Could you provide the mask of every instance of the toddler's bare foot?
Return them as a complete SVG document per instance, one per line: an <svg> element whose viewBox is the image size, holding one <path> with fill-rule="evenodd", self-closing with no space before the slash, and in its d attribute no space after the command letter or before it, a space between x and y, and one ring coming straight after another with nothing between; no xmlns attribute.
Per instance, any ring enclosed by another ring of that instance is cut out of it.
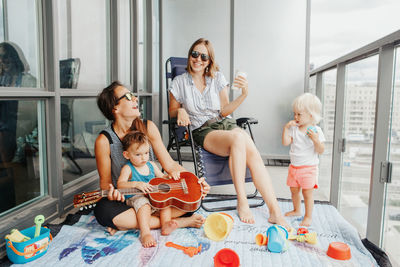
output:
<svg viewBox="0 0 400 267"><path fill-rule="evenodd" d="M146 234L142 236L141 235L140 240L141 242L143 247L147 248L156 246L157 244L157 243L151 234Z"/></svg>
<svg viewBox="0 0 400 267"><path fill-rule="evenodd" d="M162 225L161 230L161 234L163 235L167 235L171 234L174 230L178 228L178 224L176 220L170 220Z"/></svg>
<svg viewBox="0 0 400 267"><path fill-rule="evenodd" d="M303 221L300 223L300 226L306 226L306 227L310 226L312 222L312 218L308 217L304 217Z"/></svg>
<svg viewBox="0 0 400 267"><path fill-rule="evenodd" d="M115 229L110 227L107 227L107 230L110 235L113 236L118 230Z"/></svg>
<svg viewBox="0 0 400 267"><path fill-rule="evenodd" d="M272 224L275 224L280 225L287 229L288 231L291 227L290 226L282 215L278 215L271 214L269 218L268 217L268 222Z"/></svg>
<svg viewBox="0 0 400 267"><path fill-rule="evenodd" d="M192 227L199 228L204 224L205 220L205 219L202 215L195 213L192 216L188 217L181 217L177 218L178 227L183 228L188 227Z"/></svg>
<svg viewBox="0 0 400 267"><path fill-rule="evenodd" d="M285 216L297 216L301 215L301 212L293 210L291 211L290 211L286 213L285 212Z"/></svg>
<svg viewBox="0 0 400 267"><path fill-rule="evenodd" d="M237 205L237 209L239 216L240 220L245 223L252 224L256 223L255 222L253 215L247 203L244 205Z"/></svg>

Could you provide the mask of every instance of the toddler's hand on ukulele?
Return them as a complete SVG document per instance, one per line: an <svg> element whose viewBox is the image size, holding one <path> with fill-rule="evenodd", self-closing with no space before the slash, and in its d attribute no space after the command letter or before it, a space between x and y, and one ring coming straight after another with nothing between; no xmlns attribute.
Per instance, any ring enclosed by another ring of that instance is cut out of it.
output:
<svg viewBox="0 0 400 267"><path fill-rule="evenodd" d="M137 182L136 186L135 187L145 193L147 193L147 194L152 192L153 187L149 183L141 182Z"/></svg>

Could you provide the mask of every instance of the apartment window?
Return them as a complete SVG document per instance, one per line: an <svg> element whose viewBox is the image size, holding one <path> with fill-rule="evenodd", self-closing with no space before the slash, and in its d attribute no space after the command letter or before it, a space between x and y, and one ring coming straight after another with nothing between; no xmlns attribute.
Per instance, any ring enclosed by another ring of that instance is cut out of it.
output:
<svg viewBox="0 0 400 267"><path fill-rule="evenodd" d="M58 0L59 30L59 45L60 67L60 88L73 88L98 90L105 87L109 81L109 63L107 59L107 15L106 0L87 0L83 1L77 0Z"/></svg>
<svg viewBox="0 0 400 267"><path fill-rule="evenodd" d="M15 208L34 199L47 194L46 180L47 181L45 164L46 158L46 147L44 125L44 100L26 100L10 99L8 100L0 100L0 201L0 214Z"/></svg>
<svg viewBox="0 0 400 267"><path fill-rule="evenodd" d="M37 19L37 2L30 0L15 0L11 1L2 1L5 5L0 6L0 12L2 16L0 52L0 63L1 67L0 86L5 87L28 87L32 88L39 87L43 87L41 66L40 61L40 53L41 49L39 45L39 35ZM6 23L3 23L4 18L6 18Z"/></svg>
<svg viewBox="0 0 400 267"><path fill-rule="evenodd" d="M118 0L118 29L119 33L118 36L119 40L118 45L118 61L119 81L126 85L131 85L131 70L132 64L135 59L131 56L131 44L130 40L131 34L131 13L130 15L131 5L130 7L132 1L126 0Z"/></svg>
<svg viewBox="0 0 400 267"><path fill-rule="evenodd" d="M64 184L68 183L93 171L96 170L96 166L94 150L94 143L99 133L107 126L108 122L100 112L96 104L96 98L77 98L63 97L61 100L61 124L62 146L63 180Z"/></svg>
<svg viewBox="0 0 400 267"><path fill-rule="evenodd" d="M46 100L35 97L27 97L21 98L21 88L28 88L32 93L42 91L44 87L42 58L41 33L38 21L38 16L41 12L38 8L38 1L26 0L2 0L0 6L0 96L0 135L0 216L8 213L47 194L46 142L45 129L46 121L45 110ZM8 97L4 97L2 93L7 93Z"/></svg>

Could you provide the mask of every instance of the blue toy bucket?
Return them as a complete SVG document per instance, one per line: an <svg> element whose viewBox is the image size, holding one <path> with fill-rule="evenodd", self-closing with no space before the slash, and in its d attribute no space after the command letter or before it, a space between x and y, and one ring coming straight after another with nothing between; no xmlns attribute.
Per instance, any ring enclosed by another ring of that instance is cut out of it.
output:
<svg viewBox="0 0 400 267"><path fill-rule="evenodd" d="M281 253L281 252L286 250L287 246L288 233L286 229L283 227L279 225L274 225L270 227L269 227L267 231L268 242L267 245L268 250L274 253Z"/></svg>
<svg viewBox="0 0 400 267"><path fill-rule="evenodd" d="M20 232L24 235L31 238L31 239L24 242L13 242L6 238L6 249L7 255L10 261L16 264L23 264L34 260L42 256L47 252L48 246L52 239L52 237L48 228L41 227L39 236L34 239L35 230L35 226L23 230Z"/></svg>

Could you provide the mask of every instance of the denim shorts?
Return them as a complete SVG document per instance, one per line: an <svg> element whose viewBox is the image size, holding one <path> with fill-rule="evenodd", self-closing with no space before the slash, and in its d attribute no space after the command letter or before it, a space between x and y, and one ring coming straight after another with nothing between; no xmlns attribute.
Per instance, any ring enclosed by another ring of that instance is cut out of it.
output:
<svg viewBox="0 0 400 267"><path fill-rule="evenodd" d="M194 130L192 134L193 138L197 145L199 145L204 148L204 140L207 134L215 130L231 130L238 127L236 123L236 120L228 118L225 118L220 121L209 123L208 122L204 123L201 127Z"/></svg>

